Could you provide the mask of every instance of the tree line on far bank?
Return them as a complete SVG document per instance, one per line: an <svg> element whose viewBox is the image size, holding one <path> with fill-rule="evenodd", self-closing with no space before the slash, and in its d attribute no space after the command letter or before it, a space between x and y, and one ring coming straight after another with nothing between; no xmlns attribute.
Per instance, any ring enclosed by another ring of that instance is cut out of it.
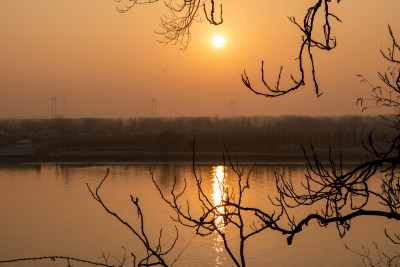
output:
<svg viewBox="0 0 400 267"><path fill-rule="evenodd" d="M65 118L42 120L0 120L0 146L4 147L16 145L19 140L28 139L32 140L32 144L44 149L58 151L96 151L100 150L159 151L189 152L188 142L196 136L198 144L197 148L199 152L220 152L224 143L233 152L264 153L294 153L299 152L302 146L307 146L311 144L318 149L362 149L362 143L371 131L376 135L381 136L383 141L388 132L388 128L380 117L353 116L329 117L286 116L276 117L269 117L178 117L174 118L152 117L142 117L126 119L113 119L91 118L69 119Z"/></svg>

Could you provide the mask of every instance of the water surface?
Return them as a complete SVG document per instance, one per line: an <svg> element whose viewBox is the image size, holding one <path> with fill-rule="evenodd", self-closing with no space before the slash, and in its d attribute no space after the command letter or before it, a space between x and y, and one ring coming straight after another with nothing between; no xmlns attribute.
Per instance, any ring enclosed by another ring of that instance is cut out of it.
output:
<svg viewBox="0 0 400 267"><path fill-rule="evenodd" d="M150 167L154 168L156 181L167 194L171 189L176 176L177 188L182 188L186 177L188 185L186 198L192 203L196 203L197 190L193 183L192 165L149 165L121 164L109 165L61 164L46 164L28 165L4 165L0 167L0 201L1 205L0 230L0 260L16 258L55 255L62 255L100 261L102 253L110 256L111 263L115 263L111 256L121 257L126 249L129 262L131 250L140 257L144 252L143 247L127 228L112 217L94 200L88 190L86 183L94 189L106 173L106 168L110 167L110 173L100 192L107 206L133 225L138 226L137 213L130 200L130 195L138 197L145 219L145 230L152 241L156 241L162 227L165 247L172 241L175 235L174 223L169 217L174 214L162 200L151 180ZM267 230L249 240L245 250L248 266L363 266L361 258L344 247L343 243L360 252L362 246L373 248L372 242L377 242L382 251L393 250L383 233L384 226L395 230L393 222L373 218L353 220L351 230L343 239L339 238L335 226L320 229L315 222L295 237L293 245L288 246L284 236ZM175 249L167 258L168 263L176 262L172 266L234 266L216 233L206 237L195 236L192 229L179 227L179 239ZM247 205L269 210L271 206L266 198L268 194L274 195L274 170L279 170L292 179L302 179L304 170L303 165L261 165L255 167L250 179L250 189L245 196ZM197 174L203 178L205 191L216 204L223 196L218 190L218 179L223 179L226 186L236 183L236 177L232 171L223 169L220 165L199 165ZM14 266L66 266L65 262L60 261L52 262L32 262L26 265L19 263ZM235 244L236 236L228 239ZM237 247L233 246L233 250L237 252ZM192 212L196 212L195 205Z"/></svg>

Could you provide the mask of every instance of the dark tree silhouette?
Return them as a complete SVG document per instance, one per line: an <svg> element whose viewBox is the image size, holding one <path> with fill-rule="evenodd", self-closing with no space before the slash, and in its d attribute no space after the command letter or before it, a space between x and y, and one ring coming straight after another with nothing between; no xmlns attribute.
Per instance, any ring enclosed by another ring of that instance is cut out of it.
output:
<svg viewBox="0 0 400 267"><path fill-rule="evenodd" d="M316 221L322 228L335 223L340 237L344 236L350 229L352 219L359 217L380 217L400 221L400 177L398 167L400 163L400 116L399 112L400 104L400 74L398 65L400 48L390 27L388 32L392 38L392 45L387 52L382 52L383 57L395 66L389 66L387 73L377 73L383 84L382 86L373 86L369 83L372 89L372 98L360 99L356 102L365 108L391 108L391 115L383 116L386 125L394 129L390 135L376 136L371 132L363 147L369 152L370 158L347 172L343 169L342 156L336 161L330 153L328 163L323 163L312 145L310 154L303 149L306 161L306 174L299 184L294 184L291 179L286 178L284 173L275 172L277 197L270 197L271 202L276 208L274 212L264 210L257 207L250 207L243 204L243 200L246 191L249 187L250 170L243 180L244 171L237 164L233 164L227 152L223 158L228 160L228 166L237 174L237 185L229 187L221 184L220 189L224 196L223 201L217 204L213 203L204 192L202 178L197 175L194 163L193 172L198 191L198 197L202 212L201 216L194 216L191 211L191 204L183 202L185 190L176 193L174 186L169 197L157 186L153 176L153 181L163 198L175 212L177 216L175 220L183 225L196 229L196 234L203 236L215 232L219 234L223 240L227 252L237 266L246 266L246 258L244 253L245 241L250 237L267 229L280 232L287 237L288 245L292 244L295 236L304 230L310 222ZM236 228L239 235L239 255L234 254L225 233L219 224L217 218L223 218L224 225ZM385 235L395 244L400 244L400 233L390 233L385 229ZM302 216L297 210L307 206L315 207L315 211ZM389 265L400 257L390 257L386 256L381 259ZM377 189L371 186L371 179L380 179L381 183ZM357 253L371 262L370 256L364 253ZM195 163L194 142L192 148ZM369 82L363 78L360 82Z"/></svg>
<svg viewBox="0 0 400 267"><path fill-rule="evenodd" d="M303 230L310 221L316 221L323 227L335 223L339 233L342 238L350 228L352 219L359 217L377 216L400 221L400 178L399 174L400 154L400 74L399 70L400 58L400 48L389 25L389 33L392 39L392 46L386 51L381 51L382 55L391 65L385 73L377 73L384 85L374 86L361 76L361 81L369 84L372 89L371 98L360 99L356 102L362 106L363 110L371 108L389 108L390 114L383 117L386 125L394 130L391 135L375 136L372 131L363 147L370 153L371 159L362 163L350 171L344 172L342 166L342 158L337 162L329 155L329 164L322 163L312 147L311 157L305 152L307 172L300 185L294 185L292 181L286 178L283 173L276 173L276 186L279 196L271 202L286 216L289 228L276 224L278 220L267 214L260 213L259 217L263 220L265 224L269 224L276 230L288 235L287 240L290 245L295 235ZM314 213L310 213L303 218L295 218L292 211L297 208L311 205L324 208ZM388 233L385 229L385 235L395 244L400 244L400 233ZM380 259L389 266L400 257L397 256L391 257L386 256ZM376 190L370 186L370 179L381 179L381 186ZM359 254L370 261L364 262L372 266L371 258L365 252Z"/></svg>

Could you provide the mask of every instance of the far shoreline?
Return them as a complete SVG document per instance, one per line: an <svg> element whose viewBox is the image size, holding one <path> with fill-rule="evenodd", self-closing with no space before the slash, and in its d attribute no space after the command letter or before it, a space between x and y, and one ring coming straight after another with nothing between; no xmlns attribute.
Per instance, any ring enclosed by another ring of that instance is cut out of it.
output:
<svg viewBox="0 0 400 267"><path fill-rule="evenodd" d="M193 152L181 152L137 151L89 151L87 152L63 152L44 155L8 156L0 156L0 165L23 164L99 164L103 165L112 164L193 164ZM264 165L273 164L304 164L306 159L303 153L282 153L238 152L230 152L230 156L232 163L247 164L260 164ZM222 152L195 152L195 164L223 164L224 160ZM353 150L349 151L342 151L343 164L357 164L367 159L365 151L359 150ZM329 162L329 150L318 150L319 160L323 162ZM339 163L340 159L338 151L332 151L333 159ZM225 164L229 163L227 157L225 157Z"/></svg>

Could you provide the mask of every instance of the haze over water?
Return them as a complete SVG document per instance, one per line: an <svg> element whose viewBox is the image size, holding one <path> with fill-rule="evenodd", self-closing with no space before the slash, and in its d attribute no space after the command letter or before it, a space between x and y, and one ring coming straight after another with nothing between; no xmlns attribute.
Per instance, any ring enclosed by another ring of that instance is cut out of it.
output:
<svg viewBox="0 0 400 267"><path fill-rule="evenodd" d="M379 50L391 44L386 25L390 24L395 32L399 32L400 24L398 19L399 1L341 1L340 5L332 5L332 10L344 23L332 22L332 31L337 40L337 47L328 53L316 53L315 58L319 83L324 96L317 98L312 87L306 87L297 92L279 99L265 99L254 95L242 85L240 74L244 68L254 84L261 85L260 75L261 60L265 60L266 79L274 85L281 65L283 65L285 81L290 80L290 72L297 77L296 66L301 35L296 26L289 22L286 16L294 16L301 20L308 7L308 1L269 1L259 0L246 3L236 0L224 3L224 23L216 27L205 22L193 24L192 39L187 50L183 52L176 46L164 46L156 41L161 38L153 32L159 29L159 18L167 12L162 2L149 5L139 5L129 12L121 14L116 10L114 1L52 1L48 0L28 1L3 0L0 4L0 31L2 38L0 45L0 118L36 118L51 117L51 97L56 96L58 114L65 117L126 117L152 114L152 99L157 99L157 114L164 116L280 115L284 114L309 115L331 115L358 114L361 110L355 106L356 98L369 95L369 90L365 84L359 84L358 73L362 74L373 82L377 80L377 72L387 68L387 64L382 60ZM212 37L219 33L225 37L225 47L217 48L212 45ZM306 76L307 82L312 85L311 76Z"/></svg>

